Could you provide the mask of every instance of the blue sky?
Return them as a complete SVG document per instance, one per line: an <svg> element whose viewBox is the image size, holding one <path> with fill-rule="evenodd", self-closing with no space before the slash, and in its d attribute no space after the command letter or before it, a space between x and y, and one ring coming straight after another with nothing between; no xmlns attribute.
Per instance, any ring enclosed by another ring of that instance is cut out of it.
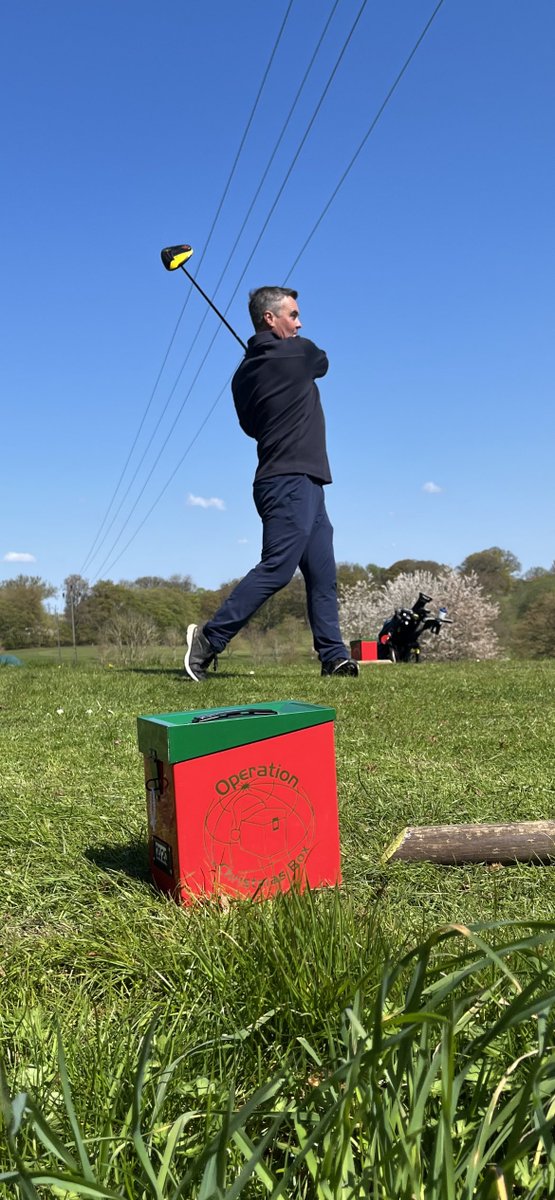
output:
<svg viewBox="0 0 555 1200"><path fill-rule="evenodd" d="M180 272L166 274L159 259L162 246L189 241L196 251L189 267L244 339L250 336L247 292L264 282L298 287L303 333L328 351L331 371L321 385L334 483L326 492L338 559L387 565L404 557L432 558L455 566L469 553L495 544L516 554L525 570L555 559L553 528L554 359L555 5L547 0L445 0L371 135L306 247L308 238L436 5L432 0L295 0L264 7L253 3L192 5L176 0L23 0L2 8L2 67L5 116L2 261L2 391L4 397L0 580L28 571L59 587L67 573L81 571L89 580L183 573L205 588L245 573L258 559L261 532L250 494L256 447L238 429L227 384L242 352ZM279 145L275 147L328 18L330 24ZM359 19L328 87L328 81L358 13ZM251 205L252 209L221 282L220 277Z"/></svg>

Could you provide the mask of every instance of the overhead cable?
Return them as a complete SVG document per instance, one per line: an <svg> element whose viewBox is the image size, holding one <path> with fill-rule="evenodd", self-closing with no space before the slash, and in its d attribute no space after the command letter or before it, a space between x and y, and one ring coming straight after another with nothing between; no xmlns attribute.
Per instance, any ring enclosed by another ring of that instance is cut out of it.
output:
<svg viewBox="0 0 555 1200"><path fill-rule="evenodd" d="M214 295L216 295L226 273L235 250L275 157L328 29L340 1L336 0L326 21L296 94L260 180L245 217L215 287ZM154 437L163 420L181 377L205 322L210 314L206 309L198 326L180 369L150 437ZM147 444L101 542L98 548L97 555L115 523L139 473L150 448ZM165 447L191 393L190 387L160 451ZM138 504L147 484L140 489L128 516L120 532L120 536ZM102 567L110 556L111 550L103 561ZM112 549L118 544L119 536L113 544ZM200 264L204 255L204 250L198 263ZM233 299L240 284L237 284ZM253 257L251 253L247 266Z"/></svg>
<svg viewBox="0 0 555 1200"><path fill-rule="evenodd" d="M184 400L161 446L157 448L157 459L161 456L169 440L184 407L192 391L210 353L217 336L222 327L219 323L197 369ZM150 481L150 476L147 476L146 480L108 553L103 561L94 578L98 579L106 563L117 545ZM167 483L158 495L147 515L149 516L167 489ZM131 541L145 522L146 516L136 530ZM223 393L223 389L218 396L218 401ZM215 407L215 403L210 410L210 414ZM109 570L115 564L111 562ZM195 436L191 445L197 440ZM205 422L203 422L201 428L204 426ZM173 471L171 478L175 475Z"/></svg>
<svg viewBox="0 0 555 1200"><path fill-rule="evenodd" d="M166 351L153 388L125 463L96 536L79 572L81 575L88 564L99 552L119 513L136 475L133 478L106 532L94 554L94 551L120 488L150 408L180 324L190 298L191 289L190 287L183 305ZM294 0L289 0L285 14L275 41L236 153L234 161L230 171L199 260L200 266L208 248L232 181L267 79L293 5Z"/></svg>
<svg viewBox="0 0 555 1200"><path fill-rule="evenodd" d="M427 22L369 126L362 140L307 238L287 274L286 279L299 262L313 236L359 156L432 24L444 1L440 0ZM330 84L347 44L367 2L364 0L334 68L330 76L292 162L257 239L228 304L223 312L227 313L266 228L269 220L281 195ZM190 443L163 487L122 551L110 565L110 570L132 543L154 510L181 466L226 390L231 376L219 393ZM219 327L216 331L188 392L187 398L199 374L218 333ZM127 518L127 524L136 504ZM117 545L118 537L112 549Z"/></svg>
<svg viewBox="0 0 555 1200"><path fill-rule="evenodd" d="M119 478L97 533L78 574L82 575L87 566L96 556L94 552L119 490L141 433L174 341L189 298L189 293L179 315L155 382L135 436ZM99 551L120 510L121 504L106 532L105 536L100 542ZM126 492L121 503L125 500Z"/></svg>
<svg viewBox="0 0 555 1200"><path fill-rule="evenodd" d="M225 310L227 314L275 209L342 59L367 2L364 0L345 40L293 159L261 229ZM278 138L237 236L216 285L214 294L216 295L278 149L340 0L335 0ZM164 416L205 321L209 315L208 309L203 316L155 427L155 433ZM159 452L162 453L181 415L214 341L214 336L205 354ZM120 512L149 450L147 445L100 545L104 543ZM97 578L128 524L147 486L146 481L140 490L120 531L97 573Z"/></svg>
<svg viewBox="0 0 555 1200"><path fill-rule="evenodd" d="M107 570L111 571L133 542L155 509L170 485L210 418L220 400L227 391L233 375L230 375L221 389L180 459L153 503L123 548L109 566ZM219 332L219 328L215 335Z"/></svg>
<svg viewBox="0 0 555 1200"><path fill-rule="evenodd" d="M385 109L432 24L444 1L440 0L421 33L418 39L403 65L355 152L305 241L286 275L286 281L297 265L334 200L379 121Z"/></svg>

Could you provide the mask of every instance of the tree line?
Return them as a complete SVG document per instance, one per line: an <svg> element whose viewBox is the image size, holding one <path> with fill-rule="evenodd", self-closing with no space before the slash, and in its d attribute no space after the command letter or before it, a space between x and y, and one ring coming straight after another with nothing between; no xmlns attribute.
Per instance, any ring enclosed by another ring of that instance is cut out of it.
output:
<svg viewBox="0 0 555 1200"><path fill-rule="evenodd" d="M122 643L181 645L189 622L204 623L238 581L230 580L217 589L199 589L188 575L144 576L134 580L101 580L93 585L76 573L63 580L64 610L59 614L51 604L57 590L39 577L22 575L0 583L0 646L7 650L54 645L89 644ZM555 562L550 568L536 567L522 574L520 561L509 551L494 546L468 555L455 570L461 576L475 578L484 597L495 602L499 611L494 628L501 648L506 653L533 658L555 656ZM308 629L303 579L297 574L288 586L269 600L249 623L249 634L254 644L288 632L292 641ZM384 568L376 564L338 563L337 576L340 596L346 597L349 589L358 584L382 590L401 577L423 573L432 580L442 578L451 568L432 560L401 559Z"/></svg>

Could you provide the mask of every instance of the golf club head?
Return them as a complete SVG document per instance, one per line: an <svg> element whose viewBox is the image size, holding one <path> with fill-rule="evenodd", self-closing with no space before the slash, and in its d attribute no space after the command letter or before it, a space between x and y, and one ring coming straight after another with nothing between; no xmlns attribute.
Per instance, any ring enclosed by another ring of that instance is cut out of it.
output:
<svg viewBox="0 0 555 1200"><path fill-rule="evenodd" d="M162 263L167 270L172 271L182 266L193 255L193 248L189 245L178 245L165 248L161 251Z"/></svg>

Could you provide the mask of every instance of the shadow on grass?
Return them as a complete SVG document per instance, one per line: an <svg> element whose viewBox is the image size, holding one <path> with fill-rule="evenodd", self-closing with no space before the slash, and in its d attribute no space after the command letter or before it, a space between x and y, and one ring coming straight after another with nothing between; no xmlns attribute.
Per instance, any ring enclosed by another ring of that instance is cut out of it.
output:
<svg viewBox="0 0 555 1200"><path fill-rule="evenodd" d="M206 680L201 681L203 687L209 686L211 682L234 680L241 680L275 678L276 674L275 669L266 670L264 668L257 670L234 670L220 669L216 672L209 671ZM183 668L166 668L161 667L138 667L118 668L119 673L141 674L149 676L161 676L175 679L183 684L185 688L191 688L192 692L196 686L192 679L184 673Z"/></svg>
<svg viewBox="0 0 555 1200"><path fill-rule="evenodd" d="M121 673L166 676L164 677L184 678L183 668L177 667L151 666L149 667L145 666L143 667L125 667L119 668Z"/></svg>
<svg viewBox="0 0 555 1200"><path fill-rule="evenodd" d="M139 840L125 845L119 844L107 844L100 846L90 847L85 850L85 858L105 872L125 874L131 878L145 882L152 883L151 878L147 844Z"/></svg>
<svg viewBox="0 0 555 1200"><path fill-rule="evenodd" d="M134 667L120 668L121 673L141 674L150 675L159 675L176 678L188 685L195 683L184 671L182 667L173 667L169 668L161 666L154 666L146 667ZM249 672L229 672L226 670L219 670L216 672L209 671L208 679L220 679L235 678L241 676L248 676Z"/></svg>

